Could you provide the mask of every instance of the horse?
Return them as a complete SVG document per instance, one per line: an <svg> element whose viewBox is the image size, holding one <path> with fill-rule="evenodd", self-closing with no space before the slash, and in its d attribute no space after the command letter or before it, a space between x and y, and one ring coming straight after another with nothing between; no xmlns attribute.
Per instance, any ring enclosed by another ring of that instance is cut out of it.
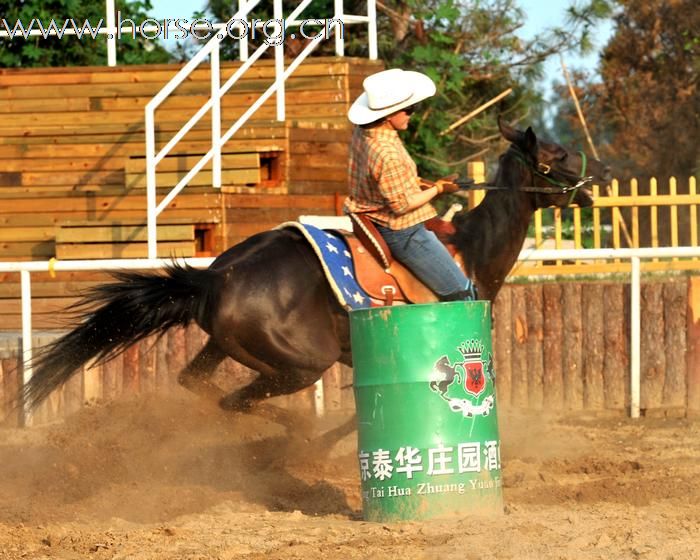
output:
<svg viewBox="0 0 700 560"><path fill-rule="evenodd" d="M265 398L294 393L314 384L335 361L352 366L348 312L338 303L328 285L318 259L298 231L291 229L275 229L256 234L220 254L207 269L201 270L173 262L164 272L117 272L114 281L89 290L79 306L81 323L36 354L33 375L22 391L25 405L35 407L88 361L106 361L147 336L163 333L172 327L195 322L210 336L202 349L177 376L183 386L207 398L216 399L225 410L246 411L261 406ZM531 217L537 209L553 206L564 208L573 202L584 208L593 204L591 192L585 185L591 180L607 184L610 170L602 163L552 142L539 140L530 126L523 132L499 120L500 133L511 145L500 157L495 180L478 207L457 213L452 220L456 229L452 240L482 299L494 300L523 245ZM227 394L210 381L218 365L228 356L259 373L250 384Z"/></svg>

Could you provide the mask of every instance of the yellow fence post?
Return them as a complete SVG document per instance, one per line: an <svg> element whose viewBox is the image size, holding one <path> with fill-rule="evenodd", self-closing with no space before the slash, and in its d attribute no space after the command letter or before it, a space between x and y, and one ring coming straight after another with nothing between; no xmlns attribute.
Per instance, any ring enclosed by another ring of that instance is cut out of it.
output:
<svg viewBox="0 0 700 560"><path fill-rule="evenodd" d="M581 217L581 207L574 207L574 245L575 249L581 249L582 247ZM581 260L576 260L576 264L580 264Z"/></svg>
<svg viewBox="0 0 700 560"><path fill-rule="evenodd" d="M667 244L676 247L689 245L698 247L699 241L697 207L700 203L700 194L697 190L697 178L689 177L687 193L679 194L678 179L670 176L668 194L659 194L659 185L656 177L649 180L648 194L639 194L646 190L639 179L630 179L629 194L620 196L620 184L618 180L613 180L605 196L603 187L592 185L593 195L596 201L592 209L592 243L595 248L606 246L617 248L622 247L624 237L625 246L638 247L642 245L642 236L649 237L648 245L655 248L661 245L659 225L659 208L662 212L661 221L664 229L667 222L671 228ZM520 264L510 275L515 276L532 274L539 275L594 274L628 272L630 264L626 259L586 261L578 260L574 262L564 262L560 260L553 262L532 261ZM564 235L561 209L547 209L535 211L534 224L535 247L541 247L548 241L553 241L556 248L564 247ZM651 271L699 269L700 257L687 258L676 257L665 259L655 258L642 262L642 269ZM586 242L582 209L573 207L573 238L575 248L581 248ZM679 207L688 207L689 219L687 224L688 234L681 235L679 219ZM544 222L550 223L544 212L552 216L553 232L545 231ZM629 207L630 224L625 225L623 211ZM605 228L612 223L612 238L608 238ZM664 213L668 207L668 219ZM649 208L648 213L641 208Z"/></svg>
<svg viewBox="0 0 700 560"><path fill-rule="evenodd" d="M477 184L485 182L485 165L483 161L467 162L467 175ZM468 200L469 208L473 208L479 205L485 196L485 190L470 190L468 193Z"/></svg>
<svg viewBox="0 0 700 560"><path fill-rule="evenodd" d="M612 220L613 248L620 248L621 245L620 240L620 210L619 206L614 206L612 209ZM612 194L617 199L619 195L619 183L615 178L611 184ZM619 263L620 259L615 259L614 262Z"/></svg>
<svg viewBox="0 0 700 560"><path fill-rule="evenodd" d="M639 209L636 205L632 207L632 236L633 246L638 249L639 245ZM635 202L638 197L638 182L636 178L632 178L630 182L630 195Z"/></svg>
<svg viewBox="0 0 700 560"><path fill-rule="evenodd" d="M652 247L658 247L659 243L658 236L658 208L656 205L652 205L650 209L650 230ZM653 176L650 180L650 196L653 200L658 196L657 181ZM652 261L658 262L657 257Z"/></svg>
<svg viewBox="0 0 700 560"><path fill-rule="evenodd" d="M689 219L690 227L690 240L691 246L698 246L698 234L697 211L697 204L690 204L689 209L690 215ZM689 193L692 197L696 195L696 181L695 177L689 177ZM692 259L697 261L697 258Z"/></svg>
<svg viewBox="0 0 700 560"><path fill-rule="evenodd" d="M676 247L678 246L679 233L678 230L678 208L676 204L672 204L670 207L670 216L671 238L671 246ZM669 177L669 193L671 197L675 197L677 193L677 183L675 177ZM673 258L674 263L678 261L678 258Z"/></svg>
<svg viewBox="0 0 700 560"><path fill-rule="evenodd" d="M555 241L555 248L558 249L562 248L562 230L561 209L557 207L554 210ZM557 259L557 265L561 265L562 261Z"/></svg>

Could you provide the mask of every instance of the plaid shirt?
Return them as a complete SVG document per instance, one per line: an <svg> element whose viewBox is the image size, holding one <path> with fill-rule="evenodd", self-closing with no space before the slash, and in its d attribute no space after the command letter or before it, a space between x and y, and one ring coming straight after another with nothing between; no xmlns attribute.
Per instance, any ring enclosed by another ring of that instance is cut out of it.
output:
<svg viewBox="0 0 700 560"><path fill-rule="evenodd" d="M382 128L364 129L356 127L353 133L350 152L349 171L349 196L345 201L344 208L347 213L366 213L370 219L393 230L403 229L425 221L437 215L435 209L428 203L411 211L407 211L409 195L420 192L419 182L416 165L406 150L396 131Z"/></svg>

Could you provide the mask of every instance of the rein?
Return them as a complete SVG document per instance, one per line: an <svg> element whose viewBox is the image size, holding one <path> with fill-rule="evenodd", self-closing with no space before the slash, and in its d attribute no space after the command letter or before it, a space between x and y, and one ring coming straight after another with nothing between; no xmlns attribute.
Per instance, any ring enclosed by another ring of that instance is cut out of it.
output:
<svg viewBox="0 0 700 560"><path fill-rule="evenodd" d="M526 159L520 150L512 146L516 158L527 167L535 176L539 177L548 183L554 186L524 186L519 188L520 191L531 192L543 194L561 194L572 193L569 202L570 204L579 188L593 181L593 176L585 176L587 165L587 157L583 151L579 151L582 161L582 165L580 174L576 175L560 170L553 170L551 165L539 162L534 165ZM510 187L506 187L483 183L476 184L472 182L462 181L456 181L461 189L506 190L510 190ZM553 171L564 178L576 182L573 184L568 184L558 180L551 175Z"/></svg>

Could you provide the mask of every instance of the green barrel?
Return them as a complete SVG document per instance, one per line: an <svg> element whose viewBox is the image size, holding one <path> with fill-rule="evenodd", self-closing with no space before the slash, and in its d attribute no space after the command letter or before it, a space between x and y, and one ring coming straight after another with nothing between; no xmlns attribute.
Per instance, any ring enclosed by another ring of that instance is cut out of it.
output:
<svg viewBox="0 0 700 560"><path fill-rule="evenodd" d="M358 419L358 449L364 520L379 522L422 519L454 515L503 513L500 446L495 395L495 377L491 339L491 311L489 301L457 302L362 309L350 312L355 397Z"/></svg>

